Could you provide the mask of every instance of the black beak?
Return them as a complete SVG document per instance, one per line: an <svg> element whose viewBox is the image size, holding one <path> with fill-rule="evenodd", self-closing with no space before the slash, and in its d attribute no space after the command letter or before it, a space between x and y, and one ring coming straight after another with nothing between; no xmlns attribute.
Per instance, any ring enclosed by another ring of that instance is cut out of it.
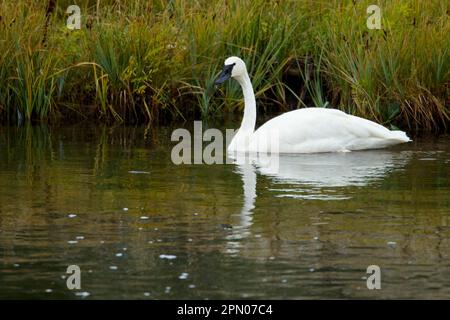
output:
<svg viewBox="0 0 450 320"><path fill-rule="evenodd" d="M230 64L232 65L225 65L222 71L222 72L216 80L215 83L217 85L223 84L224 82L230 78L231 78L232 72L232 70L235 64Z"/></svg>

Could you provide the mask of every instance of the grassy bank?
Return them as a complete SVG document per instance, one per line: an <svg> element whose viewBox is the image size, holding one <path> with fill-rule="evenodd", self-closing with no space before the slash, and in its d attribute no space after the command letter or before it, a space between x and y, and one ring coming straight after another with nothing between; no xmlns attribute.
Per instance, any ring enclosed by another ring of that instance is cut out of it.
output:
<svg viewBox="0 0 450 320"><path fill-rule="evenodd" d="M0 0L0 118L7 121L29 120L50 121L90 118L106 122L151 122L163 119L189 119L216 116L237 111L242 107L241 93L236 84L230 82L224 88L214 89L213 81L227 56L239 55L246 61L255 87L260 111L281 111L310 105L333 107L389 125L397 126L410 131L445 129L450 119L450 9L448 0L426 0L358 1L300 0L296 1L242 0L215 1L203 0L157 0L151 1L93 0L89 1L61 0L40 1L22 0L12 1ZM366 25L367 8L374 1L382 9L382 30L369 30ZM72 4L80 5L82 22L80 30L68 30L66 8Z"/></svg>

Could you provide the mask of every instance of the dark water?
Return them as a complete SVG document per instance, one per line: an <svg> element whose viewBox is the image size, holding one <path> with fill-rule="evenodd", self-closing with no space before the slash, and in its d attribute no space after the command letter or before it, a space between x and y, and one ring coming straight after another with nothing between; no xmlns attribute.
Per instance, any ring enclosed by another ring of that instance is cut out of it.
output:
<svg viewBox="0 0 450 320"><path fill-rule="evenodd" d="M0 128L0 298L136 299L309 298L450 298L450 138L424 139L386 150L332 154L287 156L280 158L278 171L247 165L173 165L170 157L172 128L111 128L70 126L62 128L42 127ZM381 269L381 290L368 290L366 286L366 267L377 264ZM69 265L78 265L81 270L81 290L69 290L66 286L66 270Z"/></svg>

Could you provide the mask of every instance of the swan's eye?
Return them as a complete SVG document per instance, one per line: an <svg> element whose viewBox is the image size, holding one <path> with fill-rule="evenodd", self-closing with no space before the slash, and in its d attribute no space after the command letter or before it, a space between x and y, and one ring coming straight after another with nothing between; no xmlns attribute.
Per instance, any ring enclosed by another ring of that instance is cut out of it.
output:
<svg viewBox="0 0 450 320"><path fill-rule="evenodd" d="M234 64L226 65L225 68L225 73L227 74L231 74L232 70L236 63L232 63Z"/></svg>

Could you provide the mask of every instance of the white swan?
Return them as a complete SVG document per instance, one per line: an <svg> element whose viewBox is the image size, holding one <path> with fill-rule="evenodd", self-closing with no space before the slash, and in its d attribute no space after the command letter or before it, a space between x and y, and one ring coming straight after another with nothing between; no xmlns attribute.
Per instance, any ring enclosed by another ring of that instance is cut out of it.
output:
<svg viewBox="0 0 450 320"><path fill-rule="evenodd" d="M215 83L221 84L231 77L237 80L242 87L245 105L243 119L240 127L228 147L228 152L248 152L297 153L342 152L357 150L382 148L401 143L411 141L403 131L391 131L384 127L369 120L347 114L336 109L318 108L305 108L287 112L270 120L255 131L256 113L256 103L253 88L244 61L237 57L229 57L225 62L223 70Z"/></svg>

